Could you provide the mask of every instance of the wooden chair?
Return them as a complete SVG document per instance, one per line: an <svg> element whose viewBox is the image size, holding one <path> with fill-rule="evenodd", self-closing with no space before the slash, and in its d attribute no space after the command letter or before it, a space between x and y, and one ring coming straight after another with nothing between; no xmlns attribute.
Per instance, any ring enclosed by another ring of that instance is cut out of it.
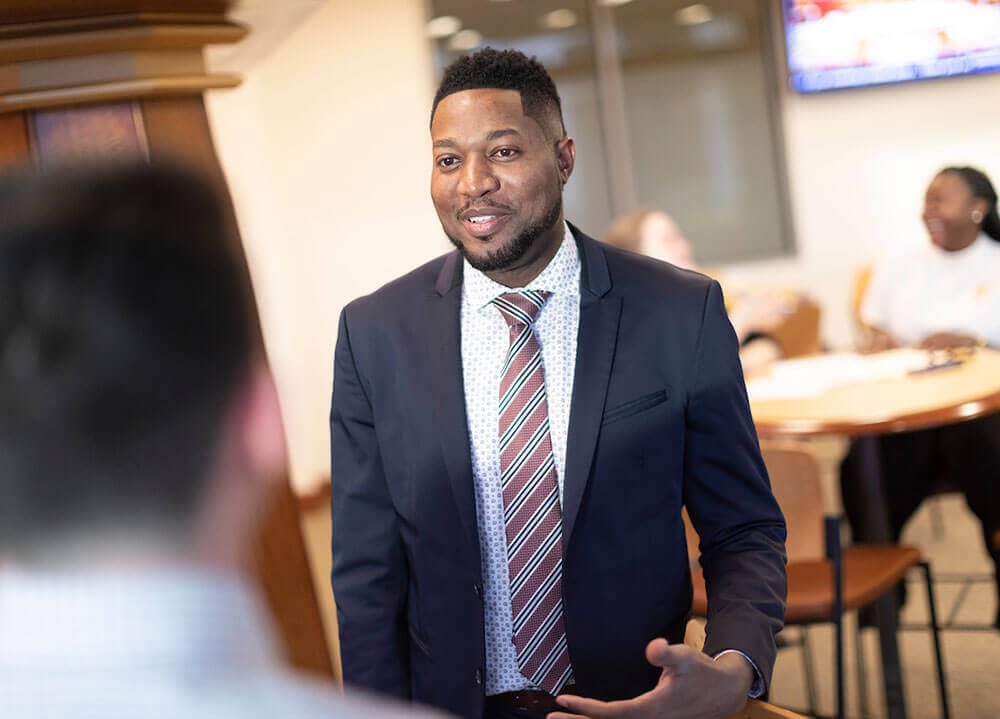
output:
<svg viewBox="0 0 1000 719"><path fill-rule="evenodd" d="M820 323L821 311L819 305L814 301L806 297L801 297L797 302L794 309L770 334L781 349L783 357L790 358L819 353L823 349L820 334Z"/></svg>
<svg viewBox="0 0 1000 719"><path fill-rule="evenodd" d="M993 584L992 574L940 573L933 580L938 584L960 585L941 625L941 629L950 630L992 631L993 625L957 621L965 600L974 584ZM949 478L942 476L935 480L926 500L932 535L935 540L941 541L945 539L946 530L941 502L942 495L960 492L959 486ZM870 265L862 265L855 274L852 292L852 314L857 330L862 338L867 338L873 329L862 319L861 310L874 268Z"/></svg>
<svg viewBox="0 0 1000 719"><path fill-rule="evenodd" d="M784 513L788 527L788 595L785 619L786 625L807 626L819 623L833 623L835 635L836 716L844 717L843 614L869 605L903 581L909 570L918 566L922 569L927 587L930 618L943 718L950 715L930 568L918 548L895 545L855 545L841 549L839 517L825 517L819 464L811 452L800 446L776 447L763 450L775 495ZM693 571L694 591L693 614L707 617L707 600L703 576L696 567ZM808 646L803 646L807 680L810 674ZM810 713L815 713L815 703L810 690Z"/></svg>
<svg viewBox="0 0 1000 719"><path fill-rule="evenodd" d="M750 700L744 708L729 719L807 719L804 715L798 714L786 709L781 708L759 700Z"/></svg>

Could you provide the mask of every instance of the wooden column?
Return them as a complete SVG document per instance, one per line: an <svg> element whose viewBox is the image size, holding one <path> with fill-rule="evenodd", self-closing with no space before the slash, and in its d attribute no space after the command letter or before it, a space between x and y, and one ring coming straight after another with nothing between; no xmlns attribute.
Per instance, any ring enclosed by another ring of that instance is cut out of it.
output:
<svg viewBox="0 0 1000 719"><path fill-rule="evenodd" d="M241 79L237 75L209 73L202 58L205 45L238 42L249 30L227 19L228 0L14 0L0 5L0 168L31 161L42 168L67 159L123 157L165 158L193 165L208 175L225 192L225 180L213 144L203 98L205 90L236 87ZM332 678L334 674L307 559L295 498L286 480L264 520L255 552L255 569L284 640L289 660L298 668ZM252 291L247 271L246 291Z"/></svg>

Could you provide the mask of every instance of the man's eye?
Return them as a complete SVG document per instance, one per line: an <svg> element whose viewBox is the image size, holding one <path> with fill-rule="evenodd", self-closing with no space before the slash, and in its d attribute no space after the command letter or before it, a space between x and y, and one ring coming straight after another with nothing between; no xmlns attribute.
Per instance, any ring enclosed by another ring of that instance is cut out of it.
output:
<svg viewBox="0 0 1000 719"><path fill-rule="evenodd" d="M518 152L515 148L500 148L494 152L494 156L503 159L511 159L517 156Z"/></svg>
<svg viewBox="0 0 1000 719"><path fill-rule="evenodd" d="M457 164L458 158L451 156L446 156L438 159L437 164L441 167L446 169L452 167Z"/></svg>

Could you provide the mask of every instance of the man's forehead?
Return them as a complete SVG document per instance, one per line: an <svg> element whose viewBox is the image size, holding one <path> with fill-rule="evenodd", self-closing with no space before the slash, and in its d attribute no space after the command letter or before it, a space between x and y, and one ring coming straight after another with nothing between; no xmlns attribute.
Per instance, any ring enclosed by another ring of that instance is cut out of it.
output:
<svg viewBox="0 0 1000 719"><path fill-rule="evenodd" d="M539 120L525 113L520 93L516 90L492 88L477 88L457 92L446 96L439 102L431 122L431 135L435 142L445 138L455 131L464 130L463 134L473 134L485 136L498 130L514 128L530 133L533 128L545 134L545 130Z"/></svg>
<svg viewBox="0 0 1000 719"><path fill-rule="evenodd" d="M451 94L441 99L435 111L432 124L442 115L490 112L507 113L517 116L524 116L524 110L520 94L517 90L493 88L478 88L459 91Z"/></svg>

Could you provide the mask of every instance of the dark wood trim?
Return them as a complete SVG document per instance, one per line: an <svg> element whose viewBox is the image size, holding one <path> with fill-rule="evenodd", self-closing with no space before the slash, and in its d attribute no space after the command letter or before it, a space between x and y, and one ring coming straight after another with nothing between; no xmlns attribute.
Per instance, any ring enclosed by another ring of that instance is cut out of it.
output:
<svg viewBox="0 0 1000 719"><path fill-rule="evenodd" d="M127 101L118 103L81 107L48 109L32 112L29 116L29 125L34 156L39 165L44 166L63 161L67 158L147 157L146 140L141 117L134 103Z"/></svg>
<svg viewBox="0 0 1000 719"><path fill-rule="evenodd" d="M155 25L234 25L223 15L209 15L202 13L147 13L137 12L97 16L0 25L0 40L5 40L42 35L55 35Z"/></svg>
<svg viewBox="0 0 1000 719"><path fill-rule="evenodd" d="M32 0L28 2L6 2L0 5L0 23L7 24L59 20L130 13L192 13L225 14L233 4L232 0L86 0Z"/></svg>
<svg viewBox="0 0 1000 719"><path fill-rule="evenodd" d="M192 96L142 99L140 104L149 140L150 158L158 160L186 163L209 175L222 189L226 184L218 159L203 96Z"/></svg>
<svg viewBox="0 0 1000 719"><path fill-rule="evenodd" d="M24 92L0 96L0 114L20 111L28 109L104 103L137 98L194 95L200 96L205 90L234 88L243 81L239 75L226 75L164 77L113 82L69 88Z"/></svg>
<svg viewBox="0 0 1000 719"><path fill-rule="evenodd" d="M199 49L211 44L229 44L241 41L248 33L248 29L241 25L229 22L216 22L197 25L184 23L172 24L139 24L84 31L47 33L0 38L0 64L6 64L94 54L136 50L176 50Z"/></svg>
<svg viewBox="0 0 1000 719"><path fill-rule="evenodd" d="M31 157L27 120L25 113L13 113L15 114L0 115L0 168L5 168L9 166L27 163Z"/></svg>
<svg viewBox="0 0 1000 719"><path fill-rule="evenodd" d="M300 492L298 495L298 503L299 511L303 514L324 510L328 511L330 507L331 493L330 478L325 478L318 486L306 492Z"/></svg>
<svg viewBox="0 0 1000 719"><path fill-rule="evenodd" d="M287 477L279 486L273 497L269 512L263 520L253 555L253 568L271 608L273 617L281 630L288 659L297 668L330 680L337 679L327 642L314 584L302 533L299 508Z"/></svg>

